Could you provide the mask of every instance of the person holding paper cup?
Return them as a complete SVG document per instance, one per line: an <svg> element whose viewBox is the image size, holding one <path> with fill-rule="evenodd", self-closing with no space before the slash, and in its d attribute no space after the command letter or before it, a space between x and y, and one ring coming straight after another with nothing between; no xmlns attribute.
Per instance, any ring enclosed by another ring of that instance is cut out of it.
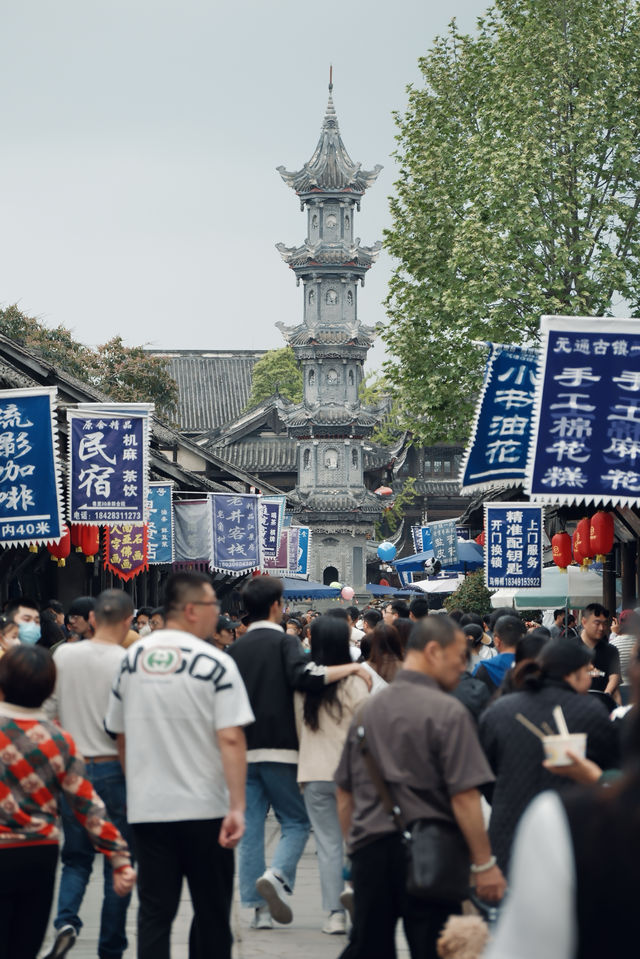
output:
<svg viewBox="0 0 640 959"><path fill-rule="evenodd" d="M566 781L554 776L543 765L544 758L549 758L552 744L558 758L562 759L558 745L560 732L554 719L554 709L560 705L569 734L586 734L586 756L604 769L618 764L618 736L606 710L597 698L586 695L590 685L591 653L584 645L563 639L551 641L544 646L537 660L522 664L521 690L504 696L490 705L480 718L480 739L496 779L491 796L492 810L489 833L493 850L503 871L508 868L514 833L520 819L530 801L543 790L566 788ZM570 736L564 747L575 751L577 743ZM545 751L545 739L550 743Z"/></svg>

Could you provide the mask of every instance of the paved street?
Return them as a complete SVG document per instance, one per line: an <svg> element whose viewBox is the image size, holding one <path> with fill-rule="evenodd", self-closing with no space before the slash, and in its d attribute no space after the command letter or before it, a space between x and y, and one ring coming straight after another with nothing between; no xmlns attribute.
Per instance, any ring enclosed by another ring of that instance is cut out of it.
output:
<svg viewBox="0 0 640 959"><path fill-rule="evenodd" d="M314 841L312 835L299 866L296 889L293 897L294 923L290 926L279 926L270 931L257 932L247 928L251 913L241 909L237 895L235 895L232 920L235 940L233 959L301 959L336 959L344 947L346 937L325 935L320 932L323 918ZM80 938L70 954L73 959L96 959L102 884L102 863L96 858L93 876L83 904L82 915L84 926ZM172 959L188 959L188 933L192 914L186 883L179 912L173 928L172 947ZM138 904L134 901L129 911L128 934L130 945L125 955L126 959L135 959L135 921ZM267 829L267 849L273 849L279 832L277 825L270 818ZM408 951L399 939L398 959L407 959ZM43 951L51 944L48 934Z"/></svg>

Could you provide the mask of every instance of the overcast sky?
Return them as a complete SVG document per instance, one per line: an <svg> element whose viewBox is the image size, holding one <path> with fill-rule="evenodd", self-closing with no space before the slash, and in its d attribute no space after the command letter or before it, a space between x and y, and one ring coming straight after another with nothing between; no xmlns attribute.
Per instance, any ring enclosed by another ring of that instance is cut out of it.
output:
<svg viewBox="0 0 640 959"><path fill-rule="evenodd" d="M389 223L388 198L393 189L394 109L404 110L407 83L419 82L418 60L453 16L469 32L488 4L479 0L400 0L357 3L329 0L314 4L290 0L28 0L0 5L0 307L17 302L22 310L51 325L65 324L81 341L95 345L119 333L127 343L186 349L276 348L284 344L274 322L296 323L301 319L302 294L274 246L280 240L291 246L305 239L306 223L294 193L282 183L275 166L299 169L315 149L326 104L329 63L334 66L334 99L344 142L353 159L368 169L381 162L385 168L363 202L355 233L368 245L378 240ZM359 297L360 320L372 324L385 319L383 302L392 265L384 251ZM374 366L382 354L378 346L373 354Z"/></svg>

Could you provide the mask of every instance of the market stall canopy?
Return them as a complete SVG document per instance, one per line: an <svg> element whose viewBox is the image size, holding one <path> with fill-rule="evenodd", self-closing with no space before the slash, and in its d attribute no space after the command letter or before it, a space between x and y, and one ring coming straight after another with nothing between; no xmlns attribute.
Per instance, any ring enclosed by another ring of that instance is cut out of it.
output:
<svg viewBox="0 0 640 959"><path fill-rule="evenodd" d="M542 575L542 585L540 589L523 588L511 590L503 588L492 595L491 602L494 609L503 606L512 606L518 609L530 609L559 608L567 605L572 608L579 608L595 602L602 603L603 593L603 577L593 570L582 570L578 567L570 566L565 573L555 566L544 569ZM617 595L620 596L620 585L616 584Z"/></svg>
<svg viewBox="0 0 640 959"><path fill-rule="evenodd" d="M463 574L453 578L439 578L421 581L413 584L416 588L427 594L445 594L455 592L464 579Z"/></svg>
<svg viewBox="0 0 640 959"><path fill-rule="evenodd" d="M481 547L474 542L458 539L458 548L459 564L445 567L447 571L453 571L464 572L480 568L484 565L483 551ZM392 563L398 571L403 573L423 571L425 562L434 558L434 550L429 550L396 560Z"/></svg>
<svg viewBox="0 0 640 959"><path fill-rule="evenodd" d="M367 593L371 594L373 596L388 596L394 595L398 592L397 588L389 585L385 586L378 584L370 584L372 583L366 585L365 589Z"/></svg>
<svg viewBox="0 0 640 959"><path fill-rule="evenodd" d="M320 599L335 598L340 596L341 588L330 587L319 582L283 577L284 589L283 595L285 599Z"/></svg>

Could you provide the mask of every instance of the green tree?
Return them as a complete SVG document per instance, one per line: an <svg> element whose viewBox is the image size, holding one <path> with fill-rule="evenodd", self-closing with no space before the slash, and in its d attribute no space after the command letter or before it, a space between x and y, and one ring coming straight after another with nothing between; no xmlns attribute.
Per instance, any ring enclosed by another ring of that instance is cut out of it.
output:
<svg viewBox="0 0 640 959"><path fill-rule="evenodd" d="M534 344L541 314L608 315L623 301L635 312L640 304L640 97L640 24L638 3L628 0L499 0L479 22L475 37L461 35L454 22L419 63L425 86L410 87L405 115L396 114L400 174L391 203L392 227L386 233L386 247L398 261L387 302L391 321L383 332L391 357L385 371L397 395L402 396L404 419L423 442L463 440L468 434L474 392L479 385L486 352L471 341Z"/></svg>
<svg viewBox="0 0 640 959"><path fill-rule="evenodd" d="M408 477L401 490L394 495L393 505L389 508L385 509L380 519L375 525L375 531L377 539L382 539L396 532L405 515L405 511L413 504L418 494L415 489L416 481L415 477Z"/></svg>
<svg viewBox="0 0 640 959"><path fill-rule="evenodd" d="M168 372L166 361L161 358L150 356L141 346L127 347L118 335L95 349L85 346L74 339L70 331L62 326L49 328L37 320L22 313L15 304L0 310L0 333L18 341L48 362L105 393L114 400L122 402L153 402L160 416L171 417L178 397L177 385Z"/></svg>
<svg viewBox="0 0 640 959"><path fill-rule="evenodd" d="M477 570L472 573L468 574L455 592L448 596L444 603L445 608L450 612L455 609L461 609L465 612L481 614L491 610L491 598L492 592L484 585L484 570Z"/></svg>
<svg viewBox="0 0 640 959"><path fill-rule="evenodd" d="M276 393L294 402L301 402L303 395L303 383L301 371L292 348L288 346L275 350L268 351L255 365L252 374L252 388L247 408L254 406Z"/></svg>
<svg viewBox="0 0 640 959"><path fill-rule="evenodd" d="M374 374L365 378L360 385L359 396L363 405L373 407L386 404L386 410L381 421L376 427L371 437L374 443L384 446L391 446L397 441L405 430L403 426L403 419L399 399L393 395L393 390L385 376L380 374Z"/></svg>

